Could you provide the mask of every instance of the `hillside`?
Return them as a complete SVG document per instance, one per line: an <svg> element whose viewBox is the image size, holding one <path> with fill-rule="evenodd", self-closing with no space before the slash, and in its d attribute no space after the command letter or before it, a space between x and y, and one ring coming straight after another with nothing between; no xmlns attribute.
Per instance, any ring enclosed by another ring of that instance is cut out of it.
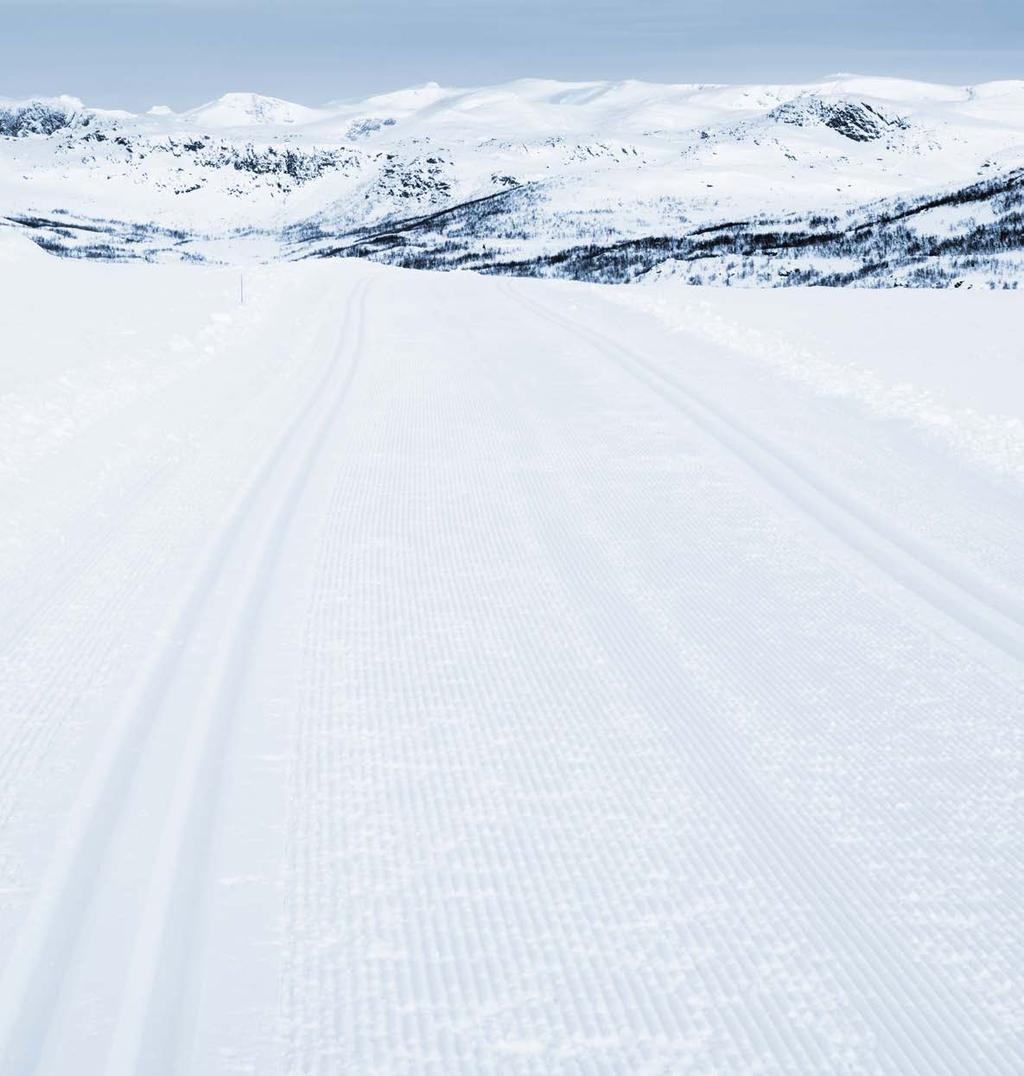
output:
<svg viewBox="0 0 1024 1076"><path fill-rule="evenodd" d="M239 92L179 114L159 105L142 115L90 109L74 98L0 103L0 213L50 251L84 257L245 263L314 257L358 256L397 265L620 281L673 274L695 283L766 284L978 284L1015 287L1024 258L1019 191L1024 167L1024 81L957 87L849 76L805 86L732 86L524 81L477 89L422 88L315 108Z"/></svg>

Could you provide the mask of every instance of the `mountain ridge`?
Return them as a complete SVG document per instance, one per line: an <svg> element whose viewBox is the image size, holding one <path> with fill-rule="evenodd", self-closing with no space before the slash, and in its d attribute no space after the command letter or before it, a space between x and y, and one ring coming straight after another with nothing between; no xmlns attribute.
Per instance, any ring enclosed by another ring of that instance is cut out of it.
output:
<svg viewBox="0 0 1024 1076"><path fill-rule="evenodd" d="M956 86L845 74L815 83L777 85L659 84L631 80L576 82L528 79L484 87L445 87L432 83L358 100L311 107L260 94L234 92L179 113L158 105L142 115L92 108L70 96L0 104L0 213L52 251L80 256L240 262L348 251L412 266L541 269L578 265L577 251L676 241L739 219L815 234L817 218L840 222L864 215L867 206L944 199L996 175L1012 176L1024 163L1024 80ZM787 282L848 277L858 268L770 273L749 266L714 272L715 281ZM444 222L444 230L428 235L417 225L415 249L379 240L390 233L412 235L402 222L421 218ZM999 225L1011 261L1019 249L1016 218L989 207ZM1006 283L1006 266L969 266L979 281ZM903 237L897 259L914 255L915 245ZM80 243L75 235L100 232L104 242ZM964 268L950 263L940 274L962 277ZM470 224L470 217L485 204L487 216ZM668 257L659 272L675 271Z"/></svg>

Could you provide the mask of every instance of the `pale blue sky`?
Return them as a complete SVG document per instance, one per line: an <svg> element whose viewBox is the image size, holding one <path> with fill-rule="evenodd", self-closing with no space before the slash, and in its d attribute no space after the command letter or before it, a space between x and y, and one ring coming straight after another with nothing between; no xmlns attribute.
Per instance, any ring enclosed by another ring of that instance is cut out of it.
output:
<svg viewBox="0 0 1024 1076"><path fill-rule="evenodd" d="M449 84L478 84L525 76L582 79L634 77L659 81L786 81L818 78L837 71L880 73L953 82L1024 77L1024 0L776 0L770 4L751 0L521 0L217 0L125 0L116 4L89 0L0 0L0 96L71 93L97 106L143 109L157 102L183 108L232 90L252 90L313 104L333 98L358 96L433 80Z"/></svg>

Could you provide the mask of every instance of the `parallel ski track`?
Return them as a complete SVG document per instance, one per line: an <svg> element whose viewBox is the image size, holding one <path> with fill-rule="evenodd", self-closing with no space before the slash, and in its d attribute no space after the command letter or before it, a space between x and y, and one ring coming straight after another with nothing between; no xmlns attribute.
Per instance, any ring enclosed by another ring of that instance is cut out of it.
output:
<svg viewBox="0 0 1024 1076"><path fill-rule="evenodd" d="M307 665L292 762L286 897L289 942L282 982L282 1072L389 1072L832 1071L842 1066L926 1076L1017 1072L1008 1030L913 952L884 897L824 834L765 791L743 761L726 700L702 695L669 636L622 582L608 547L571 495L565 450L588 459L588 443L567 444L532 425L546 367L520 355L490 362L484 332L456 354L445 353L426 327L423 353L381 371L370 396L361 380L360 413L370 412L328 504L306 630ZM680 976L714 1007L700 1042L701 1014L681 998ZM503 1038L546 1042L546 1054L501 1055ZM651 491L638 490L630 515L642 531ZM683 630L699 628L704 610L695 607ZM807 1004L818 1007L812 1022L798 1017ZM741 937L722 937L722 916ZM693 963L673 963L677 946ZM403 375L422 379L395 389Z"/></svg>
<svg viewBox="0 0 1024 1076"><path fill-rule="evenodd" d="M132 605L153 574L153 567L173 558L176 532L172 525L148 530L136 546L145 551L143 560L111 558L111 552L133 527L142 527L147 516L169 499L180 504L183 488L178 480L179 462L165 461L146 468L142 478L122 484L122 495L107 524L86 540L55 570L51 550L42 547L35 559L22 567L22 576L39 584L30 593L15 598L0 639L0 691L6 716L0 762L0 826L13 813L23 788L76 709L89 686L116 674L123 661L123 635L117 628ZM37 666L39 653L53 653L44 676ZM18 673L23 667L38 670L31 680ZM199 376L209 368L203 363L191 371ZM314 374L320 364L310 364Z"/></svg>
<svg viewBox="0 0 1024 1076"><path fill-rule="evenodd" d="M1006 1041L1006 1033L954 986L915 960L890 922L887 905L870 880L854 870L807 818L795 822L747 773L724 728L704 720L679 720L678 700L686 697L686 674L650 622L615 586L616 573L594 541L563 512L544 507L562 503L566 495L535 469L523 475L552 559L579 597L578 608L591 610L595 631L608 643L608 656L641 691L652 714L661 714L682 748L680 756L698 760L692 775L708 797L734 818L734 830L742 839L751 871L765 874L799 903L814 910L812 926L827 949L837 943L843 956L834 969L837 979L860 1008L890 1063L904 1073L959 1075L966 1071L1013 1074L1019 1071L1020 1056ZM769 449L709 406L691 397L689 390L615 342L506 287L506 293L543 320L576 339L582 339L601 356L644 383L678 409L701 430L833 532L849 510L843 504L827 505L817 483L800 488L801 475L769 455ZM895 578L917 580L919 571L904 570ZM898 554L892 551L877 565L885 569ZM529 408L526 389L520 407ZM955 593L951 584L940 593Z"/></svg>
<svg viewBox="0 0 1024 1076"><path fill-rule="evenodd" d="M742 425L658 365L632 352L610 338L567 319L506 285L506 292L542 318L590 344L608 358L659 393L793 505L896 581L956 624L1019 663L1024 664L1024 599L995 589L975 574L946 560L926 544L852 498L825 477L814 473L803 463Z"/></svg>
<svg viewBox="0 0 1024 1076"><path fill-rule="evenodd" d="M176 677L187 640L197 630L227 564L251 547L253 526L259 527L257 551L244 588L231 599L230 627L219 653L212 658L194 712L190 713L173 802L168 805L155 872L145 902L108 1071L127 1074L139 1071L144 1061L147 1073L182 1071L176 1049L189 954L187 940L195 926L219 795L222 765L257 618L288 530L292 512L301 497L313 463L328 436L353 379L361 350L367 283L361 283L348 299L340 343L319 379L227 513L150 664L115 717L57 849L48 876L0 985L0 1072L5 1076L27 1076L36 1071L90 903L102 875L104 858L131 788L137 757L145 750L153 720Z"/></svg>

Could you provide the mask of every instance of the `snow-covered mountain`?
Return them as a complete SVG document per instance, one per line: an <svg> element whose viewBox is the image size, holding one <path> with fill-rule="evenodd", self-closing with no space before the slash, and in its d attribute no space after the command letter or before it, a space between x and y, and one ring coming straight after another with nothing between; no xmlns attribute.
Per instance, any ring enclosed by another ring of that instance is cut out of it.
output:
<svg viewBox="0 0 1024 1076"><path fill-rule="evenodd" d="M448 89L434 84L355 102L333 102L316 109L254 94L235 93L180 114L160 105L141 115L90 109L74 98L0 103L0 214L49 250L82 256L239 261L358 255L396 264L613 280L678 273L695 282L1015 283L1020 274L1024 172L1024 80L961 88L851 75L812 85L741 86L525 81L476 89Z"/></svg>

